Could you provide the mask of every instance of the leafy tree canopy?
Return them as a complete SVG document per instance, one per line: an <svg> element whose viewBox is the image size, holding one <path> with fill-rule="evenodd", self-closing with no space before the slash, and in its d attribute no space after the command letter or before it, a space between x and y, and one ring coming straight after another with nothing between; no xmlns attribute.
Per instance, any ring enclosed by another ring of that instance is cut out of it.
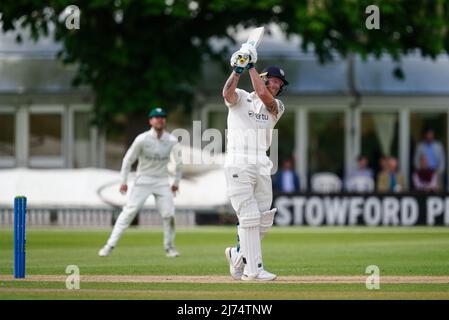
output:
<svg viewBox="0 0 449 320"><path fill-rule="evenodd" d="M228 29L240 25L247 27L265 25L271 22L277 23L287 35L301 35L303 49L315 51L321 62L331 60L334 52L344 56L353 52L364 58L371 54L379 57L386 52L398 61L401 55L418 50L425 56L434 57L449 50L448 26L449 22L449 1L441 0L424 1L408 0L199 0L192 1L175 0L32 0L1 1L0 8L3 32L28 27L35 39L48 34L50 24L55 26L54 38L64 44L60 56L66 63L77 63L79 67L76 84L89 84L95 93L97 119L105 121L117 113L130 113L147 110L149 106L161 105L172 108L179 104L190 105L196 85L201 78L202 66L205 58L217 59L228 58L223 52L214 52L209 41L213 37L231 39ZM69 5L76 4L81 10L80 29L68 30L59 15ZM368 15L364 9L373 4L380 8L380 30L368 30L364 24Z"/></svg>

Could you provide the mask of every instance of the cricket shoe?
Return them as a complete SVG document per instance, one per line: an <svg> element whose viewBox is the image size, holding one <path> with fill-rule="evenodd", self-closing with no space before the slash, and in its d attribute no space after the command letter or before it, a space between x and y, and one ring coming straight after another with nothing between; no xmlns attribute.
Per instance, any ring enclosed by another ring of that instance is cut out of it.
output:
<svg viewBox="0 0 449 320"><path fill-rule="evenodd" d="M271 281L275 279L276 279L277 275L274 274L267 271L261 268L256 276L249 276L243 273L241 280L248 281Z"/></svg>
<svg viewBox="0 0 449 320"><path fill-rule="evenodd" d="M108 246L110 245L106 245L101 249L99 250L98 255L101 257L105 257L109 255L113 249L115 247Z"/></svg>
<svg viewBox="0 0 449 320"><path fill-rule="evenodd" d="M235 247L229 247L225 249L225 255L227 260L229 264L229 268L231 276L236 280L241 280L243 273L244 266L243 261L241 255L240 258Z"/></svg>
<svg viewBox="0 0 449 320"><path fill-rule="evenodd" d="M171 257L169 258L176 257L180 256L180 253L174 248L170 248L166 250L166 257Z"/></svg>

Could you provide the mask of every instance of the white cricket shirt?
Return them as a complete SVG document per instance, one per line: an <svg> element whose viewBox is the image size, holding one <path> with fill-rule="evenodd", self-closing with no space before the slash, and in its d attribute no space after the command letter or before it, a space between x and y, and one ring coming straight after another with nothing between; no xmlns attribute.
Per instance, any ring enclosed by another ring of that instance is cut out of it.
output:
<svg viewBox="0 0 449 320"><path fill-rule="evenodd" d="M278 114L276 118L269 112L262 101L255 92L250 93L237 87L236 91L238 98L236 104L231 104L225 100L226 107L228 105L227 130L227 154L225 167L235 165L235 158L241 159L254 156L264 161L267 157L266 153L271 145L273 129L285 110L284 104L280 100L275 99L278 105Z"/></svg>
<svg viewBox="0 0 449 320"><path fill-rule="evenodd" d="M137 136L131 146L128 150L123 160L121 171L122 184L126 184L128 175L134 162L138 160L136 176L136 183L142 184L145 183L151 183L151 179L158 178L168 178L169 173L167 166L172 155L176 164L175 171L175 177L174 184L178 185L182 175L182 158L180 146L176 137L165 130L158 140L156 130L151 129Z"/></svg>

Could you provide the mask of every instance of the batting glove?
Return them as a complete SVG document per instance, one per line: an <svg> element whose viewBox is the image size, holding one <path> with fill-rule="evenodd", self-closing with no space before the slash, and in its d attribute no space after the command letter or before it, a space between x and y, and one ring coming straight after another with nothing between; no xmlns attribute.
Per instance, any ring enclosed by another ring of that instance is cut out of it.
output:
<svg viewBox="0 0 449 320"><path fill-rule="evenodd" d="M230 63L233 68L238 67L245 68L247 65L249 61L249 56L244 53L237 51L232 56L230 60Z"/></svg>
<svg viewBox="0 0 449 320"><path fill-rule="evenodd" d="M239 51L243 53L248 54L250 58L250 61L248 62L256 63L258 58L258 56L257 51L255 47L247 43L243 43Z"/></svg>

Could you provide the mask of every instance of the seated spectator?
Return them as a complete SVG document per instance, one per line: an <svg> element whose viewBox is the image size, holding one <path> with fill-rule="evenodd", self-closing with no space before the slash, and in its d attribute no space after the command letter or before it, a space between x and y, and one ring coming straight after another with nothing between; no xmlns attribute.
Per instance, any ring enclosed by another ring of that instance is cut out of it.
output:
<svg viewBox="0 0 449 320"><path fill-rule="evenodd" d="M405 188L404 179L401 173L398 172L398 163L397 159L393 157L389 157L386 162L386 168L379 173L377 177L377 190L380 192L399 192L404 191Z"/></svg>
<svg viewBox="0 0 449 320"><path fill-rule="evenodd" d="M379 160L379 169L378 173L382 172L383 171L388 171L388 160L389 158L383 155L382 156Z"/></svg>
<svg viewBox="0 0 449 320"><path fill-rule="evenodd" d="M383 172L387 172L388 170L388 157L384 155L381 155L379 158L376 169L373 174L373 178L374 177L376 181L376 186L380 174Z"/></svg>
<svg viewBox="0 0 449 320"><path fill-rule="evenodd" d="M438 183L438 175L436 170L430 168L426 157L423 153L420 157L420 164L419 169L415 170L412 177L413 179L414 186L417 191L432 192L439 191L440 187Z"/></svg>
<svg viewBox="0 0 449 320"><path fill-rule="evenodd" d="M415 169L419 169L420 163L420 158L423 154L427 158L428 168L437 171L437 176L440 182L444 176L445 164L446 160L445 157L445 153L443 145L440 141L436 140L434 130L430 128L426 128L423 133L423 140L417 145L416 150L414 156L414 165Z"/></svg>
<svg viewBox="0 0 449 320"><path fill-rule="evenodd" d="M368 163L368 159L366 156L362 155L357 158L358 167L347 175L345 183L346 190L351 191L360 191L358 190L353 190L350 186L350 181L354 181L357 178L361 177L368 178L367 180L372 179L373 179L373 172L371 168L369 168Z"/></svg>
<svg viewBox="0 0 449 320"><path fill-rule="evenodd" d="M299 191L300 186L299 182L299 178L297 174L293 168L293 161L290 159L285 159L282 164L281 170L277 173L273 179L273 188L275 192L290 193L294 193Z"/></svg>
<svg viewBox="0 0 449 320"><path fill-rule="evenodd" d="M346 190L349 192L365 193L374 191L375 187L374 179L372 177L366 176L353 176L346 181Z"/></svg>

